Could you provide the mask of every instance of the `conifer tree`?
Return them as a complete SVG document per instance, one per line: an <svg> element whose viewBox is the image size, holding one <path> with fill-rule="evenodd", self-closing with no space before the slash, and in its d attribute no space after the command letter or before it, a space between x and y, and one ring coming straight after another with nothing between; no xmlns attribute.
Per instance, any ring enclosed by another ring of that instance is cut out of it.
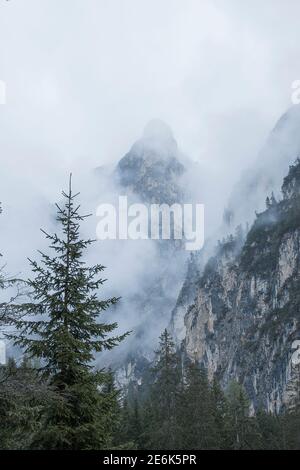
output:
<svg viewBox="0 0 300 470"><path fill-rule="evenodd" d="M29 361L25 357L19 367L13 358L8 358L7 364L0 366L0 413L1 417L0 426L0 449L24 449L29 448L33 434L39 432L40 428L39 414L42 407L47 403L51 396L50 392L44 382L40 380L36 370Z"/></svg>
<svg viewBox="0 0 300 470"><path fill-rule="evenodd" d="M275 197L274 192L272 192L270 202L272 206L273 206L277 204L277 201Z"/></svg>
<svg viewBox="0 0 300 470"><path fill-rule="evenodd" d="M140 409L137 398L135 397L133 401L133 403L129 408L128 420L129 434L130 439L138 449L141 447L141 439L143 431L142 429L142 425L140 413Z"/></svg>
<svg viewBox="0 0 300 470"><path fill-rule="evenodd" d="M160 449L175 449L178 431L177 406L177 396L181 375L179 358L176 352L174 343L169 333L166 328L160 337L159 348L156 352L156 359L153 369L154 379L154 383L152 387L150 402L150 409L148 413L149 420L147 424L149 439L148 447Z"/></svg>
<svg viewBox="0 0 300 470"><path fill-rule="evenodd" d="M250 418L249 413L249 403L248 398L244 389L238 382L233 381L229 384L228 393L228 397L230 416L231 421L230 424L230 428L232 432L232 448L236 450L251 449L257 448L260 439L258 427L255 419Z"/></svg>
<svg viewBox="0 0 300 470"><path fill-rule="evenodd" d="M255 417L259 431L260 439L259 439L257 448L263 450L278 450L284 448L284 433L282 436L282 426L284 423L281 416L275 415L270 413L260 408L257 412Z"/></svg>
<svg viewBox="0 0 300 470"><path fill-rule="evenodd" d="M115 436L115 442L118 447L134 449L136 445L132 439L131 424L131 408L128 402L127 395L123 400L120 416L120 423Z"/></svg>
<svg viewBox="0 0 300 470"><path fill-rule="evenodd" d="M127 397L126 397L123 402L121 413L121 418L118 435L117 436L117 442L120 443L123 448L138 449L143 448L143 428L140 407L137 397L134 397L133 403L130 403Z"/></svg>
<svg viewBox="0 0 300 470"><path fill-rule="evenodd" d="M178 405L180 409L181 438L180 439L181 443L185 449L209 449L217 447L217 430L214 425L213 404L212 395L207 377L206 371L195 361L188 363L185 369L185 379L180 401Z"/></svg>
<svg viewBox="0 0 300 470"><path fill-rule="evenodd" d="M270 197L268 196L267 195L266 202L266 208L269 209L270 209L271 205Z"/></svg>
<svg viewBox="0 0 300 470"><path fill-rule="evenodd" d="M20 346L28 357L41 359L40 372L56 395L55 399L51 400L41 416L42 428L31 444L35 448L58 449L98 449L109 445L111 425L107 422L112 418L111 411L115 409L116 391L104 390L111 377L103 370L94 372L93 363L95 353L115 347L127 335L109 337L118 324L98 321L99 316L110 306L117 302L116 298L102 300L98 298L98 292L104 281L100 276L104 268L101 264L90 267L84 262L84 254L93 241L80 238L80 225L87 216L80 215L80 206L76 204L77 194L72 194L71 175L68 193L63 192L64 206L57 205L57 221L61 231L60 235L43 232L50 244L51 254L40 253L41 262L29 260L34 276L26 282L30 290L30 300L14 308L27 317L12 321L15 327L19 330L19 334L9 336L14 340L15 345Z"/></svg>
<svg viewBox="0 0 300 470"><path fill-rule="evenodd" d="M213 422L215 441L215 447L219 449L228 449L230 446L230 419L228 402L225 395L218 382L216 378L214 377L211 388L212 400L212 406Z"/></svg>

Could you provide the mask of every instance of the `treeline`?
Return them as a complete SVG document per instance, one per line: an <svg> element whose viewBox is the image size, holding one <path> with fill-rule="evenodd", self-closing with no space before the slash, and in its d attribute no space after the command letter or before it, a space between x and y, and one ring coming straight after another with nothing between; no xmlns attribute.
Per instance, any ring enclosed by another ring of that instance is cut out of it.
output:
<svg viewBox="0 0 300 470"><path fill-rule="evenodd" d="M131 388L126 395L122 409L122 424L120 428L119 443L128 441L132 447L138 449L231 449L235 450L250 449L300 449L300 411L299 390L289 411L278 415L273 415L263 410L258 411L254 416L250 416L250 404L244 388L236 382L231 382L224 393L216 380L209 382L205 370L194 361L183 363L176 351L170 335L166 329L160 337L160 346L156 354L156 359L153 367L149 369L147 385Z"/></svg>
<svg viewBox="0 0 300 470"><path fill-rule="evenodd" d="M224 393L216 380L209 382L205 370L196 362L188 361L183 364L169 333L165 329L160 338L160 345L153 364L145 373L142 385L131 385L125 394L115 388L113 375L110 371L102 372L101 387L91 395L89 389L86 395L78 394L76 403L68 403L74 396L67 396L52 385L53 381L42 377L38 363L25 359L18 367L13 359L9 359L7 365L0 368L0 449L134 449L138 450L213 449L253 450L300 449L300 415L299 396L295 398L290 410L275 416L262 410L251 416L247 396L242 386L232 381ZM73 425L72 433L70 427L70 419ZM77 387L82 388L82 384L78 382Z"/></svg>
<svg viewBox="0 0 300 470"><path fill-rule="evenodd" d="M113 336L117 323L108 323L99 317L119 300L115 298L103 300L98 297L104 281L101 275L104 267L100 265L89 267L84 261L84 254L93 241L80 239L80 226L85 217L80 214L70 183L69 192L63 194L65 204L57 207L58 234L44 233L50 247L48 254L40 253L40 261L29 261L32 268L32 279L21 281L22 289L17 288L16 293L8 302L0 302L0 324L23 358L20 365L10 358L6 365L0 366L0 449L81 449L254 449L300 449L300 402L298 393L290 410L278 416L271 415L262 410L250 417L248 397L239 383L231 383L226 392L222 391L217 381L209 382L205 372L195 361L182 361L167 330L162 333L153 364L146 370L141 385L131 384L126 392L117 390L112 372L95 366L95 353L115 348L128 335ZM13 285L19 286L20 280L7 279L0 272L0 289Z"/></svg>

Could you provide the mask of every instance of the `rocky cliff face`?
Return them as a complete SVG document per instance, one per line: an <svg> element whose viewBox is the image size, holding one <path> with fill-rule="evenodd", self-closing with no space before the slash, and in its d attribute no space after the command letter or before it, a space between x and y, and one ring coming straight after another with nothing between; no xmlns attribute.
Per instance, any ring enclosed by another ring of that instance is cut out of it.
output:
<svg viewBox="0 0 300 470"><path fill-rule="evenodd" d="M175 308L172 321L173 331L187 356L201 362L207 369L210 378L217 376L225 388L230 380L236 379L243 383L251 398L253 410L262 406L273 412L278 411L288 403L294 378L298 371L291 361L293 341L300 337L300 162L299 160L290 169L282 187L283 198L279 203L274 200L268 201L267 210L259 214L249 232L245 235L240 227L235 235L219 244L215 256L211 258L200 275L191 268ZM178 322L180 316L185 319L178 329Z"/></svg>
<svg viewBox="0 0 300 470"><path fill-rule="evenodd" d="M176 302L184 277L187 254L181 241L170 238L170 240L150 240L144 241L143 249L138 250L138 242L130 246L133 263L144 265L144 269L139 278L132 287L130 293L126 292L118 308L118 315L133 319L130 328L132 332L123 347L118 348L116 359L113 366L117 371L117 379L120 385L128 385L131 381L139 383L145 364L149 361L159 335L169 322L170 314ZM185 172L185 159L180 151L169 127L159 120L154 120L147 125L142 136L119 162L113 173L113 178L116 185L116 189L120 194L128 196L128 202L141 202L147 206L151 204L169 204L185 202L186 194L182 178ZM131 275L131 266L128 267L127 277Z"/></svg>
<svg viewBox="0 0 300 470"><path fill-rule="evenodd" d="M185 173L185 168L181 161L182 156L178 149L176 141L173 136L171 131L166 124L158 120L153 120L146 126L142 138L137 141L126 155L119 162L116 169L116 175L122 188L134 192L144 203L170 204L182 202L184 198L184 191L181 181L181 176Z"/></svg>
<svg viewBox="0 0 300 470"><path fill-rule="evenodd" d="M136 319L132 327L134 332L115 361L119 385L140 384L159 333L168 324L183 354L202 363L207 369L210 378L216 376L225 388L233 378L244 384L251 399L253 411L261 406L274 412L289 404L298 370L291 362L293 341L300 338L299 320L300 315L300 165L297 161L284 181L280 203L273 197L267 201L267 209L258 214L250 230L239 227L234 235L229 236L215 247L214 240L208 240L203 250L192 255L188 262L186 278L182 282L186 252L171 241L164 243L156 242L152 260L133 292L125 298L119 313L127 318L128 312ZM155 120L147 126L143 135L120 161L113 173L121 192L147 204L184 202L187 196L183 179L186 164L168 127ZM280 174L284 175L284 169L300 145L297 132L300 115L299 108L295 108L279 121L264 149L259 168L249 174L245 181L234 192L228 211L231 224L243 223L254 210L261 207L266 195L276 188Z"/></svg>

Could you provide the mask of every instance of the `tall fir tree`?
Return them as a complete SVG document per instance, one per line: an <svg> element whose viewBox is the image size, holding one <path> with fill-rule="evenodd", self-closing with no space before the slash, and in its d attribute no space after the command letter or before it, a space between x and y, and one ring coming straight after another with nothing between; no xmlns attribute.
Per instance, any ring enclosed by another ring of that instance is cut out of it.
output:
<svg viewBox="0 0 300 470"><path fill-rule="evenodd" d="M214 422L213 428L214 430L215 448L220 449L226 449L230 447L230 419L228 402L224 393L220 385L215 377L214 378L211 385L213 424Z"/></svg>
<svg viewBox="0 0 300 470"><path fill-rule="evenodd" d="M123 448L135 449L139 449L143 448L143 432L144 432L140 410L140 406L136 397L133 400L131 404L126 396L122 403L121 414L121 419L119 429L116 437L117 439L117 443Z"/></svg>
<svg viewBox="0 0 300 470"><path fill-rule="evenodd" d="M177 414L177 401L179 386L181 378L181 370L179 358L172 338L166 328L159 338L159 348L156 352L156 358L153 370L154 382L152 386L149 408L147 412L148 419L146 424L149 440L147 447L159 449L173 449L177 448L178 425L179 426Z"/></svg>
<svg viewBox="0 0 300 470"><path fill-rule="evenodd" d="M227 393L230 415L231 443L231 447L236 450L253 449L259 447L260 435L256 420L249 416L249 409L250 409L248 397L242 385L235 381L232 381L229 385Z"/></svg>
<svg viewBox="0 0 300 470"><path fill-rule="evenodd" d="M217 430L214 425L213 404L212 395L206 372L203 367L200 366L197 361L189 361L185 368L185 376L180 399L177 405L180 411L180 426L181 434L180 441L185 449L211 449L217 446Z"/></svg>
<svg viewBox="0 0 300 470"><path fill-rule="evenodd" d="M31 292L29 301L13 307L20 313L26 317L12 322L20 332L10 336L16 346L20 346L27 356L41 359L40 372L56 395L55 399L51 400L41 416L42 426L38 434L34 436L32 447L51 449L96 449L107 448L110 444L112 424L116 402L116 391L108 386L112 377L105 370L95 371L93 365L94 353L114 348L126 335L111 337L110 335L117 327L116 323L98 322L99 316L110 306L117 302L117 298L102 300L98 298L98 292L104 281L100 276L104 268L101 264L90 267L84 262L84 254L93 241L80 238L80 225L87 216L79 215L80 207L75 201L79 193L73 195L70 175L69 192L63 192L64 206L57 205L57 222L61 229L61 235L43 232L50 244L53 255L41 253L41 262L30 261L34 277L26 282Z"/></svg>

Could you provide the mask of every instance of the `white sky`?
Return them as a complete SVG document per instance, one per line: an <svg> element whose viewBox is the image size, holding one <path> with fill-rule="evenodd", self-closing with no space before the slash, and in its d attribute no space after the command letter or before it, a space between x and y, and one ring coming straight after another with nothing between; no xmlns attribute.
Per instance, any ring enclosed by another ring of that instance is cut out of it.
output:
<svg viewBox="0 0 300 470"><path fill-rule="evenodd" d="M0 108L0 161L13 161L24 170L24 166L42 170L50 164L56 166L83 164L94 166L120 158L140 134L147 121L156 117L165 120L172 128L181 147L190 157L222 170L229 165L235 172L245 165L241 162L253 159L265 136L281 113L290 105L291 82L300 77L300 34L299 30L300 2L296 0L280 1L178 0L0 0L0 78L7 82L7 105Z"/></svg>

